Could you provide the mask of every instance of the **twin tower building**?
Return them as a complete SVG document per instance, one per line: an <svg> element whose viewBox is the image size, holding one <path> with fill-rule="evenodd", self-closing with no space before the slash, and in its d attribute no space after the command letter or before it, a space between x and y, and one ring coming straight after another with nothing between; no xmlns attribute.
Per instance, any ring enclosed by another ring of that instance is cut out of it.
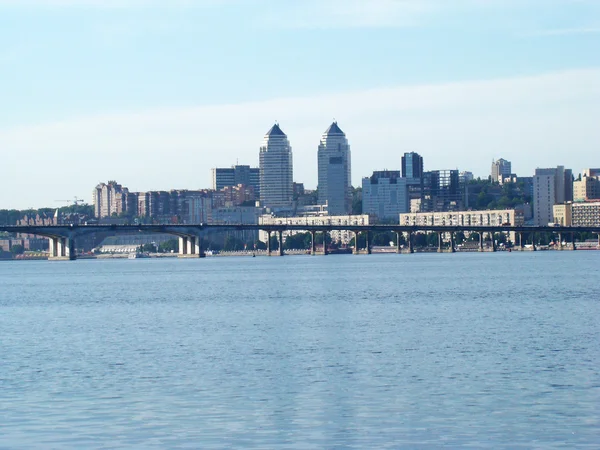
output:
<svg viewBox="0 0 600 450"><path fill-rule="evenodd" d="M327 205L328 215L341 215L350 214L352 206L351 161L351 151L345 134L334 121L322 135L318 149L318 204ZM263 144L260 149L259 164L260 192L260 200L262 205L271 209L288 208L293 204L293 166L292 149L286 134L282 131L277 123L265 135Z"/></svg>

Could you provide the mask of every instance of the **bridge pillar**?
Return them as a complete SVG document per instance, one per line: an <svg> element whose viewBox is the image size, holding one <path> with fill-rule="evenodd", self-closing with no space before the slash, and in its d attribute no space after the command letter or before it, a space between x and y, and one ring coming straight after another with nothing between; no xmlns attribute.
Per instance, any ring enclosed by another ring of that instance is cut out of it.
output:
<svg viewBox="0 0 600 450"><path fill-rule="evenodd" d="M281 230L279 231L278 232L278 250L277 254L278 256L282 256L284 255L283 242L283 235L282 237L283 232Z"/></svg>
<svg viewBox="0 0 600 450"><path fill-rule="evenodd" d="M597 245L600 249L600 233L598 233L598 245Z"/></svg>
<svg viewBox="0 0 600 450"><path fill-rule="evenodd" d="M412 232L408 232L407 236L407 240L408 244L409 253L412 254L414 253L413 236L413 234Z"/></svg>
<svg viewBox="0 0 600 450"><path fill-rule="evenodd" d="M479 252L484 252L484 240L483 242L484 237L483 232L479 232Z"/></svg>
<svg viewBox="0 0 600 450"><path fill-rule="evenodd" d="M531 234L532 238L532 249L533 251L537 251L536 242L535 244L536 238L536 234L534 233Z"/></svg>
<svg viewBox="0 0 600 450"><path fill-rule="evenodd" d="M451 246L450 249L451 253L455 253L456 252L455 243L455 239L454 232L450 232L450 242Z"/></svg>
<svg viewBox="0 0 600 450"><path fill-rule="evenodd" d="M316 245L315 236L316 232L314 231L310 231L311 237L311 255L316 255Z"/></svg>
<svg viewBox="0 0 600 450"><path fill-rule="evenodd" d="M557 250L563 250L563 246L562 243L563 241L562 236L562 232L559 232L558 234L559 238L559 242L557 248Z"/></svg>
<svg viewBox="0 0 600 450"><path fill-rule="evenodd" d="M396 252L397 254L401 254L400 237L402 233L400 232L396 232L397 241L396 244Z"/></svg>
<svg viewBox="0 0 600 450"><path fill-rule="evenodd" d="M358 241L360 232L359 231L355 231L354 234L354 239L355 243L354 245L353 254L354 254L358 255L359 253Z"/></svg>
<svg viewBox="0 0 600 450"><path fill-rule="evenodd" d="M272 252L271 245L271 231L267 231L267 255L270 256L271 256Z"/></svg>
<svg viewBox="0 0 600 450"><path fill-rule="evenodd" d="M492 251L495 252L497 251L497 247L496 242L494 238L494 233L492 232L490 232L490 236L492 245Z"/></svg>
<svg viewBox="0 0 600 450"><path fill-rule="evenodd" d="M178 255L181 256L186 255L187 251L187 238L185 237L180 236L178 239L179 241L178 251Z"/></svg>
<svg viewBox="0 0 600 450"><path fill-rule="evenodd" d="M75 241L73 238L59 237L50 237L49 240L49 260L55 261L74 260L76 259L76 252Z"/></svg>
<svg viewBox="0 0 600 450"><path fill-rule="evenodd" d="M328 233L327 231L323 231L323 255L328 255L328 251L327 242Z"/></svg>
<svg viewBox="0 0 600 450"><path fill-rule="evenodd" d="M521 232L519 232L519 247L522 252L524 250L523 233Z"/></svg>
<svg viewBox="0 0 600 450"><path fill-rule="evenodd" d="M574 251L576 250L576 246L574 232L571 233L572 250Z"/></svg>
<svg viewBox="0 0 600 450"><path fill-rule="evenodd" d="M438 247L437 251L438 253L442 253L443 251L443 240L442 233L438 231Z"/></svg>
<svg viewBox="0 0 600 450"><path fill-rule="evenodd" d="M368 229L365 233L366 237L366 253L370 255L372 252L371 247L369 241L369 232Z"/></svg>
<svg viewBox="0 0 600 450"><path fill-rule="evenodd" d="M201 248L200 250L198 242L200 238L196 236L184 236L179 238L179 245L178 258L199 258L201 255Z"/></svg>
<svg viewBox="0 0 600 450"><path fill-rule="evenodd" d="M194 239L194 253L200 258L205 258L206 256L202 244L202 237L200 236L195 236Z"/></svg>

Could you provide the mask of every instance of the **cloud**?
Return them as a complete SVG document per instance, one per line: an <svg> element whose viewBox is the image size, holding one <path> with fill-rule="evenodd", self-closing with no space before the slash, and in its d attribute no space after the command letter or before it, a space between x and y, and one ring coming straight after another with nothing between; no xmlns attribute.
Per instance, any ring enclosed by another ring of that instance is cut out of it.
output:
<svg viewBox="0 0 600 450"><path fill-rule="evenodd" d="M492 158L503 157L512 161L516 173L530 175L536 166L567 165L577 171L586 166L597 166L597 146L600 136L597 120L600 115L600 68L551 73L536 76L432 85L403 86L297 98L286 98L239 104L153 110L78 118L51 123L0 130L0 146L3 150L3 175L0 179L0 191L14 193L3 197L3 207L44 206L57 199L75 195L87 198L96 182L113 178L134 190L209 187L211 167L229 166L235 163L258 165L258 149L264 134L276 119L288 135L294 150L294 177L309 187L316 186L316 150L320 136L335 116L352 145L353 184L357 185L374 170L399 168L401 154L406 151L416 151L424 156L426 169L456 168L475 171L476 175L487 176Z"/></svg>

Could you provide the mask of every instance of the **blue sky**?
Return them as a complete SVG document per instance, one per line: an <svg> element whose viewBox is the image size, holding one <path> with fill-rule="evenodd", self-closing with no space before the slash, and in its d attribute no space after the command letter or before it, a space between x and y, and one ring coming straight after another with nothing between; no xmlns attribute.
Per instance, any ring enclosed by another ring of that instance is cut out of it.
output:
<svg viewBox="0 0 600 450"><path fill-rule="evenodd" d="M353 185L376 169L399 169L401 153L415 150L424 156L426 169L460 168L487 177L492 158L502 157L513 160L513 170L522 175L531 174L536 166L566 165L578 173L583 167L600 166L600 0L168 0L0 0L0 111L1 193L0 207L56 206L54 200L80 196L90 201L92 188L97 182L116 179L133 190L210 187L210 167L244 163L256 165L262 136L277 119L290 139L294 152L294 178L310 187L316 187L316 150L321 133L335 117L352 143Z"/></svg>

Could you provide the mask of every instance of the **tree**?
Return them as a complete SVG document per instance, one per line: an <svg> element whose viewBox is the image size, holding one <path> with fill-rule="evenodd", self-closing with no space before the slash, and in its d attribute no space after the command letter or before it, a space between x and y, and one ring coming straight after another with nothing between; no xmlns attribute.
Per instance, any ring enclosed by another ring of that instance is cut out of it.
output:
<svg viewBox="0 0 600 450"><path fill-rule="evenodd" d="M19 255L23 254L25 250L23 245L19 244L16 244L11 246L11 250L10 250L13 255Z"/></svg>
<svg viewBox="0 0 600 450"><path fill-rule="evenodd" d="M178 239L170 239L170 240L160 243L159 248L159 252L164 253L177 253L179 249L179 243Z"/></svg>
<svg viewBox="0 0 600 450"><path fill-rule="evenodd" d="M351 213L354 215L358 215L362 214L362 188L360 187L354 188L353 186L352 191L352 209Z"/></svg>

